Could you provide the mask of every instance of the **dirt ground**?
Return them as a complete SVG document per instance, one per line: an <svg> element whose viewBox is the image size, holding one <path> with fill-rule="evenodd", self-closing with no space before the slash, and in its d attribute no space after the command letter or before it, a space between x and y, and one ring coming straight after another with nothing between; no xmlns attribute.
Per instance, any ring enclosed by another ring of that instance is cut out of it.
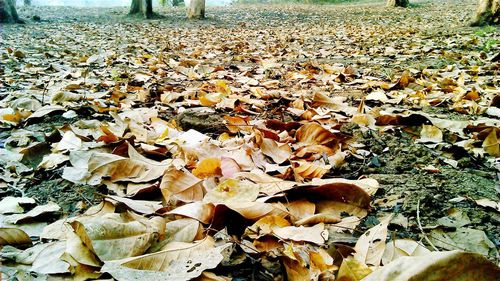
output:
<svg viewBox="0 0 500 281"><path fill-rule="evenodd" d="M350 4L326 6L241 6L207 9L207 20L187 21L182 9L159 9L160 19L146 20L125 18L127 8L97 9L81 9L58 7L19 8L20 16L28 20L26 25L7 25L1 27L1 48L11 47L33 55L32 62L42 69L75 63L81 58L108 51L125 52L138 56L162 54L166 57L176 58L179 52L192 54L197 50L220 55L219 63L230 65L234 59L251 68L259 58L252 59L252 53L263 52L264 58L274 56L284 65L279 72L267 74L280 79L290 69L309 61L324 63L351 65L365 76L375 77L383 81L394 82L406 70L442 69L452 64L464 70L481 63L472 54L489 58L499 51L499 30L495 28L471 28L466 25L475 10L475 1L426 1L416 3L409 9L395 9L388 12L382 3L355 5ZM349 124L341 129L372 153L365 158L348 156L344 165L324 176L352 179L367 177L377 179L382 186L372 200L373 209L362 224L361 231L378 223L378 219L385 213L401 214L405 223L391 225L391 235L421 240L423 236L417 220L417 209L424 232L434 228L438 219L447 216L452 208L468 216L470 222L467 227L484 231L489 239L500 249L500 214L494 210L478 206L474 201L483 198L499 202L499 173L491 163L465 152L455 151L451 154L458 164L456 168L445 163L446 157L439 151L415 142L418 134L417 126L400 127L384 132L360 130L356 124ZM0 197L22 194L35 198L38 203L57 202L66 214L80 213L87 207L100 201L105 190L83 185L75 185L61 178L62 168L48 172L38 171L19 182L23 189L7 187L0 189ZM6 98L10 91L40 87L47 79L45 71L35 72L24 71L15 61L3 60L0 64L0 99ZM28 123L12 128L2 128L0 134L0 146L14 130L23 129L47 133L78 120L61 118L58 114L52 114L32 124ZM194 128L216 137L224 131L221 118L212 115L206 125L167 111L164 116L177 119L184 129ZM357 106L367 90L358 84L349 84L340 89L326 89L340 96L347 96L350 104ZM446 119L461 120L473 120L479 116L465 114L443 107L424 107L420 110ZM500 87L499 68L477 74L494 87ZM86 69L97 74L102 71L129 71L125 62L105 68ZM283 83L283 89L289 91L307 91L312 86ZM294 119L269 107L270 117L285 120ZM108 118L103 114L92 114L89 118ZM235 51L231 58L223 53L228 49ZM490 259L498 259L497 253L491 251ZM423 168L429 165L436 167L435 172ZM40 17L42 21L33 21L35 15ZM297 53L295 46L300 46L301 53ZM172 87L183 87L171 82ZM216 112L222 116L228 112Z"/></svg>

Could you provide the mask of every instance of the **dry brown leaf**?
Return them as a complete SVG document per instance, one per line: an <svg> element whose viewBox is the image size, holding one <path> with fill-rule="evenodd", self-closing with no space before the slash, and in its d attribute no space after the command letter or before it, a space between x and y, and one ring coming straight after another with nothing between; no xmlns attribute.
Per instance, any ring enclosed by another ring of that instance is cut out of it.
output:
<svg viewBox="0 0 500 281"><path fill-rule="evenodd" d="M386 265L395 260L401 257L408 256L418 256L425 255L431 252L426 248L417 242L412 240L406 239L397 239L387 243L382 259L382 264Z"/></svg>
<svg viewBox="0 0 500 281"><path fill-rule="evenodd" d="M260 143L260 148L263 154L271 158L275 163L280 164L281 164L289 159L292 154L292 150L288 144L280 144L273 140L268 138L263 138L261 144Z"/></svg>
<svg viewBox="0 0 500 281"><path fill-rule="evenodd" d="M359 180L349 180L341 178L319 179L316 178L311 181L311 184L316 185L325 185L329 184L338 185L343 185L341 184L352 186L363 189L365 192L371 196L374 195L380 186L377 180L368 178L364 178Z"/></svg>
<svg viewBox="0 0 500 281"><path fill-rule="evenodd" d="M294 222L311 216L315 214L316 209L316 205L313 203L303 199L284 204L286 208L289 212L291 221Z"/></svg>
<svg viewBox="0 0 500 281"><path fill-rule="evenodd" d="M64 225L69 229L66 232L66 247L65 254L69 256L63 260L71 262L74 260L76 263L94 267L99 267L103 264L96 255L94 250L90 239L84 231L81 223L77 222L73 222L69 225Z"/></svg>
<svg viewBox="0 0 500 281"><path fill-rule="evenodd" d="M266 174L259 170L255 170L251 172L242 172L235 175L235 178L240 179L247 179L259 185L260 192L270 196L289 190L298 184L292 181L286 181Z"/></svg>
<svg viewBox="0 0 500 281"><path fill-rule="evenodd" d="M151 246L153 242L159 235L159 231L152 225L146 225L145 222L134 221L130 221L119 214L110 214L103 216L85 220L81 223L77 221L71 223L75 231L79 236L86 235L92 247L92 251L100 260L105 261L120 259L141 255Z"/></svg>
<svg viewBox="0 0 500 281"><path fill-rule="evenodd" d="M63 174L63 178L75 183L87 183L93 185L100 184L103 177L109 178L110 182L129 181L136 183L147 182L160 178L168 166L170 166L171 160L166 160L162 162L158 162L147 158L139 154L131 145L127 143L127 151L129 158L127 158L112 154L96 152L77 151L70 153L70 161L74 167L65 167Z"/></svg>
<svg viewBox="0 0 500 281"><path fill-rule="evenodd" d="M317 201L330 200L349 204L364 209L370 209L370 196L366 191L353 182L340 181L331 183L317 186L305 185L292 189L287 192L289 198L307 198L312 201Z"/></svg>
<svg viewBox="0 0 500 281"><path fill-rule="evenodd" d="M51 243L45 248L40 252L33 262L31 270L34 272L42 274L54 274L69 273L70 265L66 262L61 260L60 258L64 253L66 249L66 241L62 241L58 242Z"/></svg>
<svg viewBox="0 0 500 281"><path fill-rule="evenodd" d="M103 266L102 271L110 274L117 280L145 279L152 280L189 280L198 277L204 270L215 268L223 259L221 252L229 245L215 247L215 243L211 237L208 237L199 242L191 243L173 242L169 244L170 246L163 250L158 252L137 257L109 262Z"/></svg>
<svg viewBox="0 0 500 281"><path fill-rule="evenodd" d="M187 171L179 170L173 167L166 170L163 176L160 184L160 188L164 198L168 202L171 196L172 197L183 202L191 202L198 201L202 200L205 194L203 186L201 184L202 180L194 175Z"/></svg>
<svg viewBox="0 0 500 281"><path fill-rule="evenodd" d="M12 228L0 227L0 246L11 245L22 245L31 244L32 242L30 238L23 230L16 228Z"/></svg>
<svg viewBox="0 0 500 281"><path fill-rule="evenodd" d="M159 210L163 208L163 207L160 201L153 201L137 200L110 195L109 194L105 200L115 204L119 203L123 204L135 212L148 215L149 214L153 214L157 212Z"/></svg>
<svg viewBox="0 0 500 281"><path fill-rule="evenodd" d="M279 227L274 227L272 230L274 235L279 238L282 239L300 242L308 242L320 245L324 244L328 239L328 232L329 231L325 230L324 224L320 223L311 227L307 227L301 226L297 227L293 226Z"/></svg>
<svg viewBox="0 0 500 281"><path fill-rule="evenodd" d="M320 125L316 123L312 122L313 123L308 123L300 127L297 131L295 135L297 141L299 145L303 146L314 145L324 145L328 147L336 147L337 145L342 139Z"/></svg>
<svg viewBox="0 0 500 281"><path fill-rule="evenodd" d="M421 256L413 257L402 257L375 271L366 277L363 281L391 281L395 280L402 281L419 281L436 280L465 281L469 280L484 281L496 280L500 274L500 268L486 259L485 257L479 254L457 251L450 251L448 252L432 252Z"/></svg>
<svg viewBox="0 0 500 281"><path fill-rule="evenodd" d="M179 219L166 223L166 238L170 243L170 241L190 243L193 242L198 233L200 226L199 221L192 219Z"/></svg>
<svg viewBox="0 0 500 281"><path fill-rule="evenodd" d="M315 162L311 163L306 161L292 161L292 167L296 181L300 182L306 179L320 178L324 176L328 172L330 171L331 167L330 165L325 165L321 163Z"/></svg>
<svg viewBox="0 0 500 281"><path fill-rule="evenodd" d="M290 222L283 218L278 216L269 215L260 219L246 229L244 235L253 239L257 239L263 236L267 235L271 235L273 228L278 227L283 227L290 226Z"/></svg>
<svg viewBox="0 0 500 281"><path fill-rule="evenodd" d="M355 246L356 253L355 253L354 257L359 263L370 265L379 266L383 255L385 250L385 242L387 238L387 234L388 232L387 228L392 216L387 216L389 217L383 219L379 224L371 228L361 235L357 242Z"/></svg>
<svg viewBox="0 0 500 281"><path fill-rule="evenodd" d="M257 220L269 214L273 213L276 209L272 204L259 202L246 202L228 202L223 205L228 208L238 213L245 218L251 220Z"/></svg>
<svg viewBox="0 0 500 281"><path fill-rule="evenodd" d="M226 120L227 124L226 126L231 133L245 132L249 132L252 130L252 126L249 126L249 119L248 117L236 116L229 116L228 115L224 116L225 121Z"/></svg>
<svg viewBox="0 0 500 281"><path fill-rule="evenodd" d="M477 205L484 207L491 208L499 212L500 212L500 202L495 202L489 199L485 198L482 199L476 200L475 201Z"/></svg>
<svg viewBox="0 0 500 281"><path fill-rule="evenodd" d="M45 205L38 206L28 212L24 214L17 214L11 215L6 217L6 222L12 223L16 224L36 219L41 216L58 214L61 209L59 205L53 202L50 202Z"/></svg>
<svg viewBox="0 0 500 281"><path fill-rule="evenodd" d="M215 206L210 203L194 202L192 203L186 204L175 209L167 213L168 214L178 215L194 219L200 221L201 223L208 224L210 223L213 217L215 209Z"/></svg>

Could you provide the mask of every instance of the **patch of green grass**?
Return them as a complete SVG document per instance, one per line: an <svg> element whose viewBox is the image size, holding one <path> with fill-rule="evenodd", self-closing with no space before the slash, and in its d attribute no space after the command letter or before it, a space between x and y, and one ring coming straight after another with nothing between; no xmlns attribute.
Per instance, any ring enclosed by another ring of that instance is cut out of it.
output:
<svg viewBox="0 0 500 281"><path fill-rule="evenodd" d="M483 48L483 50L487 52L491 51L493 48L495 46L500 44L500 40L491 38L490 38L484 43Z"/></svg>
<svg viewBox="0 0 500 281"><path fill-rule="evenodd" d="M475 34L480 37L484 37L494 33L496 32L496 27L492 26L485 26L481 28L477 30L476 30Z"/></svg>

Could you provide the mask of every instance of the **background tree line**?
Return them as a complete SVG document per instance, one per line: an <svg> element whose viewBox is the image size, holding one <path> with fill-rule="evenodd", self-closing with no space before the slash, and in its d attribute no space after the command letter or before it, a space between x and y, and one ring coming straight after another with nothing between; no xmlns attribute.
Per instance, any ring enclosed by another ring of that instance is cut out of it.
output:
<svg viewBox="0 0 500 281"><path fill-rule="evenodd" d="M470 24L474 26L490 24L500 24L500 0L478 0L477 10L474 18ZM0 0L0 22L7 23L23 23L23 21L18 15L16 8L16 0ZM153 0L131 0L129 15L136 15L152 19L155 15L153 11ZM232 0L236 3L279 3L286 2L311 3L329 3L350 2L356 0ZM205 14L205 0L185 0L187 5L187 18L204 18ZM410 0L386 0L387 6L394 7L410 7ZM184 0L158 0L160 4L165 5L169 4L173 6L179 6L184 3ZM32 0L21 0L25 5L29 6L33 4ZM79 0L84 3L94 1L92 0Z"/></svg>

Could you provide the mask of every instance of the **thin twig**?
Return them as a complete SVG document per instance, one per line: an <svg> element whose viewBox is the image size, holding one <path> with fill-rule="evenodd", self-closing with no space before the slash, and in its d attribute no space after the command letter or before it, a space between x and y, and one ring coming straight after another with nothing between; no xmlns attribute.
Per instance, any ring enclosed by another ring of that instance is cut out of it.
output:
<svg viewBox="0 0 500 281"><path fill-rule="evenodd" d="M418 226L421 232L424 237L424 238L435 251L439 251L435 245L429 239L424 231L420 221L420 198L417 202L417 220Z"/></svg>
<svg viewBox="0 0 500 281"><path fill-rule="evenodd" d="M45 94L52 79L53 78L50 78L45 86L43 91L42 92L42 99L41 103L43 107L44 103Z"/></svg>

